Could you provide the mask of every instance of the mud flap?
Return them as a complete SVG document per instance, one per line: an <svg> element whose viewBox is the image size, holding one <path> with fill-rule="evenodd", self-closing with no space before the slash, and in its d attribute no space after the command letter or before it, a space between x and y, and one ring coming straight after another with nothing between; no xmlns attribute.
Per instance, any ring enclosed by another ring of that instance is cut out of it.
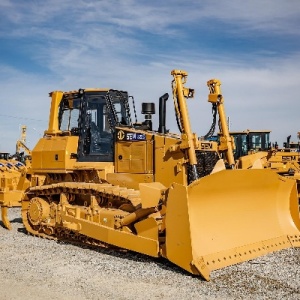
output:
<svg viewBox="0 0 300 300"><path fill-rule="evenodd" d="M298 202L296 184L294 180L284 178L269 170L224 170L197 180L187 187L174 183L168 192L166 218L166 256L169 260L190 272L201 276L208 280L211 271L252 259L277 250L292 247L300 247L300 226Z"/></svg>

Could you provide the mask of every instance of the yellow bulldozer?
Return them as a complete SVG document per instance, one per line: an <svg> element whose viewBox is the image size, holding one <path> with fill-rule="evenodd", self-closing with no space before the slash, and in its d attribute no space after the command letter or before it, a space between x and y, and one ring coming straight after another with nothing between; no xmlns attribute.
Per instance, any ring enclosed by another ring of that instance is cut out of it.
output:
<svg viewBox="0 0 300 300"><path fill-rule="evenodd" d="M26 126L22 124L21 129L21 138L17 140L16 145L16 153L13 155L8 154L10 153L4 152L0 153L0 180L1 178L0 187L0 206L2 221L4 227L10 230L11 226L8 216L8 208L15 207L20 207L22 199L25 194L25 190L30 186L30 182L28 178L30 177L31 161L31 153L30 149L26 145ZM24 156L24 152L20 152L23 148L26 154Z"/></svg>
<svg viewBox="0 0 300 300"><path fill-rule="evenodd" d="M277 143L270 143L270 130L250 130L248 129L243 131L230 132L230 136L234 138L236 148L234 152L234 156L237 162L239 168L243 168L243 169L256 167L272 169L282 176L294 177L296 179L300 179L300 159L299 144L294 142L289 142L290 135L287 139L287 142L284 143L283 147L279 147Z"/></svg>
<svg viewBox="0 0 300 300"><path fill-rule="evenodd" d="M229 135L233 138L235 146L234 156L239 168L251 168L259 165L264 168L269 168L276 171L279 174L283 176L290 176L300 172L300 160L299 143L291 142L289 140L291 136L287 137L287 142L283 143L283 147L279 147L277 143L270 143L270 130L252 130L248 129L243 131L230 131Z"/></svg>
<svg viewBox="0 0 300 300"><path fill-rule="evenodd" d="M196 134L192 132L187 106L187 99L193 97L195 90L185 87L188 73L180 70L172 70L172 87L174 103L180 134L169 132L166 128L166 105L169 95L165 94L159 98L159 129L154 129L152 116L155 112L155 103L142 103L142 113L145 117L144 121L138 123L134 100L127 92L113 89L81 89L69 92L55 91L50 93L51 103L48 129L32 151L32 168L31 185L22 202L22 220L27 231L36 236L59 240L72 240L77 242L103 246L112 245L156 257L163 257L189 272L209 280L211 271L248 260L281 249L300 246L300 224L295 181L281 176L269 170L236 170L233 166L230 136L225 138L220 146L199 140ZM210 101L217 104L222 101L212 82ZM227 166L222 159L220 152L228 156Z"/></svg>
<svg viewBox="0 0 300 300"><path fill-rule="evenodd" d="M296 180L298 193L299 203L300 205L300 160L299 143L289 143L289 136L281 149L276 143L272 145L269 141L269 137L270 131L264 130L246 130L241 132L230 132L230 135L234 138L236 147L235 156L238 168L244 169L255 168L262 168L271 169L282 176L292 178Z"/></svg>
<svg viewBox="0 0 300 300"><path fill-rule="evenodd" d="M9 153L2 152L0 155L0 207L3 226L8 229L11 229L11 225L8 218L8 208L13 207L21 207L21 201L24 195L25 191L29 186L29 182L26 177L27 169L25 165L19 161L10 158Z"/></svg>

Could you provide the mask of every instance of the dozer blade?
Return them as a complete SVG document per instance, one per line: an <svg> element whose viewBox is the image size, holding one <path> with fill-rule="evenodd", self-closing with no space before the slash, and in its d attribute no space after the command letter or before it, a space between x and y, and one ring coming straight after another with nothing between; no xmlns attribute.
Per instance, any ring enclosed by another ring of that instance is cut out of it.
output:
<svg viewBox="0 0 300 300"><path fill-rule="evenodd" d="M169 191L167 202L166 221L166 251L165 256L171 261L193 274L201 275L209 281L211 271L258 257L277 250L292 247L300 247L300 223L296 184L294 180L281 177L270 170L224 170L197 180L187 187L177 184L173 184Z"/></svg>
<svg viewBox="0 0 300 300"><path fill-rule="evenodd" d="M10 222L8 218L8 207L0 206L1 211L1 215L3 224L3 226L9 230L13 229L12 228Z"/></svg>

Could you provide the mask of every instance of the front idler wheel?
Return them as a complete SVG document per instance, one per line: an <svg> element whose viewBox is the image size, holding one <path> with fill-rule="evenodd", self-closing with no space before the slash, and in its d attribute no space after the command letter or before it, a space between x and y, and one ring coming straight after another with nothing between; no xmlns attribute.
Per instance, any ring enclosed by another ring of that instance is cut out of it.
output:
<svg viewBox="0 0 300 300"><path fill-rule="evenodd" d="M46 221L50 216L50 207L49 203L45 200L41 198L37 197L33 197L29 202L27 214L29 222L33 225L41 225L41 223Z"/></svg>

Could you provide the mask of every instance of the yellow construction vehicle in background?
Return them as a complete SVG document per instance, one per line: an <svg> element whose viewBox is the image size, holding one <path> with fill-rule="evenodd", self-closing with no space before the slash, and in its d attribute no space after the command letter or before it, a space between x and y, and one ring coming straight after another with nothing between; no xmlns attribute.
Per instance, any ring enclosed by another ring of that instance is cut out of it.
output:
<svg viewBox="0 0 300 300"><path fill-rule="evenodd" d="M289 143L290 135L287 140L284 144L282 148L276 143L270 143L270 130L248 130L237 132L230 132L230 135L234 138L236 149L234 156L237 161L240 168L252 168L255 164L265 168L269 168L274 170L283 176L287 175L289 176L300 171L300 160L299 143ZM259 164L257 164L257 160L261 160Z"/></svg>
<svg viewBox="0 0 300 300"><path fill-rule="evenodd" d="M0 206L3 225L6 228L10 230L11 226L10 222L8 218L8 208L21 206L21 201L24 195L26 189L30 186L30 182L28 178L30 177L31 157L31 153L30 149L26 145L26 126L22 124L21 129L21 138L17 140L16 145L16 153L10 156L9 153L0 153L0 180L1 178L0 187ZM26 155L20 150L24 149Z"/></svg>
<svg viewBox="0 0 300 300"><path fill-rule="evenodd" d="M37 236L58 239L74 240L78 242L96 245L112 245L156 257L162 256L191 273L209 280L211 271L251 259L281 249L300 246L300 224L295 181L282 177L269 170L234 170L233 144L228 132L224 132L225 137L221 145L200 140L192 130L187 107L187 99L193 97L195 90L184 87L188 75L185 71L173 70L172 92L180 135L166 131L166 104L168 93L159 98L159 123L158 130L153 129L152 116L155 112L155 103L142 103L142 112L145 116L144 122L137 122L134 100L124 91L109 89L81 89L69 92L55 91L50 93L51 104L48 128L32 151L32 168L31 185L22 202L22 219L27 232ZM222 98L217 85L211 82L209 101L219 107L222 103ZM221 156L222 151L227 157L227 166ZM136 120L132 120L131 106Z"/></svg>
<svg viewBox="0 0 300 300"><path fill-rule="evenodd" d="M29 182L26 177L27 170L26 166L22 163L13 159L10 159L9 153L0 153L0 207L3 226L8 229L11 229L11 225L8 218L8 208L13 207L21 207L21 201L24 195L25 189L29 187Z"/></svg>
<svg viewBox="0 0 300 300"><path fill-rule="evenodd" d="M283 176L292 178L297 181L297 188L300 200L300 159L299 144L294 142L290 143L290 135L287 139L287 142L284 143L283 147L279 147L277 143L271 145L270 138L270 130L248 130L250 129L240 132L230 132L230 135L234 138L237 151L234 153L238 168L244 169L255 168L265 168L270 169Z"/></svg>

